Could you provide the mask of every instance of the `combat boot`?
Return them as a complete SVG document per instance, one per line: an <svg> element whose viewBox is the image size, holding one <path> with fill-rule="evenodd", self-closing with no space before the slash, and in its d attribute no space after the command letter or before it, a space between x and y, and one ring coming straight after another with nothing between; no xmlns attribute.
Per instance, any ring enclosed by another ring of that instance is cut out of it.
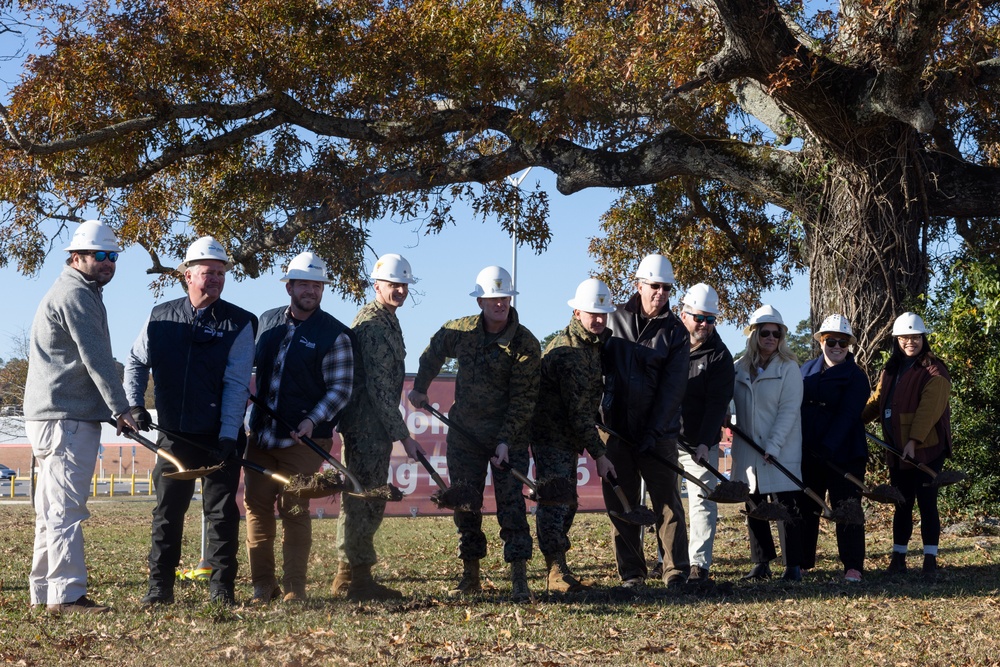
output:
<svg viewBox="0 0 1000 667"><path fill-rule="evenodd" d="M530 600L531 596L527 581L526 561L520 560L510 562L510 574L512 586L511 599L515 602L522 602Z"/></svg>
<svg viewBox="0 0 1000 667"><path fill-rule="evenodd" d="M347 592L347 599L354 601L403 599L402 593L396 590L383 585L375 581L371 573L371 564L361 566L352 566L351 571L351 580Z"/></svg>
<svg viewBox="0 0 1000 667"><path fill-rule="evenodd" d="M480 559L468 559L463 561L464 566L462 578L455 588L449 591L449 596L454 597L459 597L474 594L481 591L480 564Z"/></svg>
<svg viewBox="0 0 1000 667"><path fill-rule="evenodd" d="M552 556L546 556L547 576L547 589L551 592L563 593L579 591L587 588L572 572L566 562L564 553L560 553Z"/></svg>
<svg viewBox="0 0 1000 667"><path fill-rule="evenodd" d="M346 595L352 579L352 570L349 562L339 561L338 568L332 587L331 593L335 596L341 596Z"/></svg>

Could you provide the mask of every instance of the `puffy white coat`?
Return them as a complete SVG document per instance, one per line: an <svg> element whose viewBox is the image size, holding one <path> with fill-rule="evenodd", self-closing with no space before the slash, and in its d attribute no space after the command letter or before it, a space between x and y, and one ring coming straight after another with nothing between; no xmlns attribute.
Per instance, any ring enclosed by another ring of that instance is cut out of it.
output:
<svg viewBox="0 0 1000 667"><path fill-rule="evenodd" d="M803 395L803 382L798 364L776 357L753 382L748 372L737 363L734 398L737 425L770 455L801 480L802 445L801 432L801 407ZM773 465L765 464L764 457L733 433L731 479L748 483L752 491L765 494L777 492L798 490L798 486Z"/></svg>

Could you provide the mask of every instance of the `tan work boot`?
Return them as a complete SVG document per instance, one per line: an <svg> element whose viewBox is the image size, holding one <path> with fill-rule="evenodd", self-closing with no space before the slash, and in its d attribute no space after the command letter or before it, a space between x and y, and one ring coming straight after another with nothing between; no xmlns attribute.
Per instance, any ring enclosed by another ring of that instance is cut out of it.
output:
<svg viewBox="0 0 1000 667"><path fill-rule="evenodd" d="M283 602L304 602L308 600L308 596L306 592L305 584L298 584L286 586L286 593L283 598Z"/></svg>
<svg viewBox="0 0 1000 667"><path fill-rule="evenodd" d="M531 599L531 594L528 586L527 579L526 561L521 560L519 561L514 561L510 563L510 572L512 587L511 599L515 602L523 602Z"/></svg>
<svg viewBox="0 0 1000 667"><path fill-rule="evenodd" d="M572 572L568 566L565 559L565 554L561 553L553 556L546 556L547 574L547 589L552 592L563 593L579 591L587 588Z"/></svg>
<svg viewBox="0 0 1000 667"><path fill-rule="evenodd" d="M459 597L477 593L482 591L480 573L480 563L479 559L462 560L464 565L462 578L455 588L450 590L448 594L452 597Z"/></svg>
<svg viewBox="0 0 1000 667"><path fill-rule="evenodd" d="M332 587L331 591L334 596L341 596L346 595L352 579L352 570L349 562L339 561L338 568Z"/></svg>
<svg viewBox="0 0 1000 667"><path fill-rule="evenodd" d="M351 571L352 578L347 591L347 599L356 601L363 600L380 600L403 599L402 593L375 581L371 573L371 564L362 566L352 566Z"/></svg>

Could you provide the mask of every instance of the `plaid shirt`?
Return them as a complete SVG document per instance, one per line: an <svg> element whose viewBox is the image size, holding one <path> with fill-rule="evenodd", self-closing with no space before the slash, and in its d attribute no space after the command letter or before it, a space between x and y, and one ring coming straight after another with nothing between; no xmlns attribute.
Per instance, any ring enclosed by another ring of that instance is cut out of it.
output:
<svg viewBox="0 0 1000 667"><path fill-rule="evenodd" d="M351 342L347 333L341 333L322 360L322 372L327 390L306 417L315 425L331 419L346 406L351 396L353 386L354 360ZM269 407L276 410L286 354L294 338L298 321L291 317L290 311L286 309L285 314L286 332L274 361L271 385L267 394ZM289 447L297 443L289 437L281 437L278 425L272 420L265 416L266 427L259 433L259 446L264 449Z"/></svg>

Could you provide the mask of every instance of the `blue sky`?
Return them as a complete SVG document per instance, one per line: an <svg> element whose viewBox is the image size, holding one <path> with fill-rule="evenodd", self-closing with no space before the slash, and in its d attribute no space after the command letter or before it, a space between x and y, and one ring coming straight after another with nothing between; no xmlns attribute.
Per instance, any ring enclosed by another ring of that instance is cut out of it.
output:
<svg viewBox="0 0 1000 667"><path fill-rule="evenodd" d="M493 221L472 220L471 215L440 234L428 236L415 224L398 224L386 220L374 226L371 245L377 253L398 252L410 261L415 275L419 280L399 315L407 346L407 371L416 371L419 356L432 335L446 320L479 312L474 298L469 296L479 269L494 263L511 270L512 248L510 237ZM537 181L550 192L553 238L547 250L539 256L522 247L518 253L517 288L520 292L516 304L522 322L540 339L566 325L572 312L565 302L573 296L576 287L597 265L587 251L589 239L600 234L599 216L612 203L613 191L593 188L567 197L558 193L551 173L535 168L521 186L530 189ZM104 291L115 356L122 362L155 301L149 287L148 256L141 248L131 247L121 254L115 278ZM59 250L52 252L38 276L24 277L9 267L0 270L7 316L0 326L0 359L14 356L13 341L29 330L37 305L62 268L65 254ZM228 280L222 297L257 314L288 301L279 273L253 280ZM808 316L808 278L803 273L790 291L766 294L761 302L774 304L791 328ZM324 295L323 308L348 325L359 307L329 291ZM718 329L733 353L743 350L742 323L725 323ZM182 296L182 289L176 285L161 296L160 302ZM54 244L57 249L65 247L68 238ZM369 268L376 258L373 254L368 259ZM630 295L614 295L618 301Z"/></svg>

